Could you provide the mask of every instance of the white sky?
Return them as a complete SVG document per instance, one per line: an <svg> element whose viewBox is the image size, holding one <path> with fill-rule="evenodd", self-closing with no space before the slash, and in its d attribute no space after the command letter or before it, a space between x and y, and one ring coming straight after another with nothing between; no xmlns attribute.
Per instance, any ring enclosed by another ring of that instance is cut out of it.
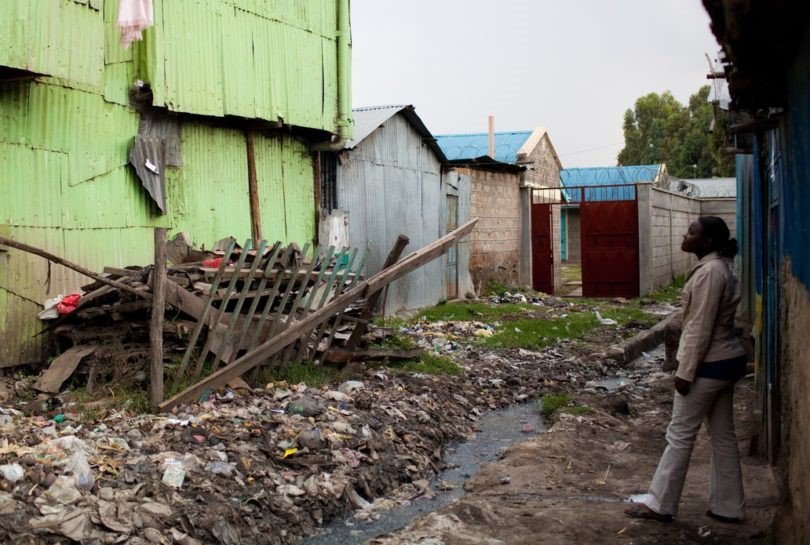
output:
<svg viewBox="0 0 810 545"><path fill-rule="evenodd" d="M700 0L356 0L352 0L353 60L353 105L412 104L433 134L487 131L487 114L496 116L496 131L530 129L540 125L546 126L564 167L613 165L622 145L622 115L643 94L670 90L681 103L707 81L708 64L704 52L715 58L718 48Z"/></svg>

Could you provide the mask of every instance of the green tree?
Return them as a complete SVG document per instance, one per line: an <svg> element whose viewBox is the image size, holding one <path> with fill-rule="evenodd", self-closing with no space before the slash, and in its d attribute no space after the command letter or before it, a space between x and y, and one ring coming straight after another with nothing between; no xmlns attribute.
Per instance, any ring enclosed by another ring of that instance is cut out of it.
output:
<svg viewBox="0 0 810 545"><path fill-rule="evenodd" d="M722 151L726 138L726 125L721 119L716 125L713 133L709 131L713 115L712 104L708 102L710 86L704 86L690 97L688 106L681 105L668 91L661 94L651 93L636 100L634 108L626 111L624 118L624 132L625 146L618 155L618 163L622 165L666 163L668 171L673 176L684 178L722 176L734 176L734 166L732 157Z"/></svg>

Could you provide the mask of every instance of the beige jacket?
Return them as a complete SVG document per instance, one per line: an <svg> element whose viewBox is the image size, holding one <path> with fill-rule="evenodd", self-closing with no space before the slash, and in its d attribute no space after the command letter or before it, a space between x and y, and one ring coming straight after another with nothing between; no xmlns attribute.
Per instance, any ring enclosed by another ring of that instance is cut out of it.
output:
<svg viewBox="0 0 810 545"><path fill-rule="evenodd" d="M679 363L676 376L688 381L693 382L698 366L704 361L708 362L732 359L746 354L734 331L735 311L741 299L739 282L727 262L715 251L703 257L689 272L682 296L683 307L682 330L677 356Z"/></svg>

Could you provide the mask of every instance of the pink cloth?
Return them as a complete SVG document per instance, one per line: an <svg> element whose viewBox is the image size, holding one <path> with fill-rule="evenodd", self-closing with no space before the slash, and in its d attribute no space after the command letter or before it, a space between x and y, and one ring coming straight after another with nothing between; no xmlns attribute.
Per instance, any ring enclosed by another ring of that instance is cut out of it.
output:
<svg viewBox="0 0 810 545"><path fill-rule="evenodd" d="M121 46L127 49L134 40L142 40L142 30L153 25L153 11L152 0L119 0L119 9L118 13L117 26L121 33Z"/></svg>

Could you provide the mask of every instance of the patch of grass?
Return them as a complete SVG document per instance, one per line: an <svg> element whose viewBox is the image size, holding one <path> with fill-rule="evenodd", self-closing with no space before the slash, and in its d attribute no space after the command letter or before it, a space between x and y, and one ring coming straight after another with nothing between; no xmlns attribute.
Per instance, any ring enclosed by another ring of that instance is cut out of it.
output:
<svg viewBox="0 0 810 545"><path fill-rule="evenodd" d="M396 366L392 365L389 367L411 373L417 373L435 375L459 375L463 370L452 360L446 357L428 353L423 353L418 359L412 360Z"/></svg>
<svg viewBox="0 0 810 545"><path fill-rule="evenodd" d="M680 276L675 278L671 284L661 289L647 295L646 298L662 303L675 303L680 299L682 290L685 283L685 276Z"/></svg>
<svg viewBox="0 0 810 545"><path fill-rule="evenodd" d="M506 293L512 291L509 286L496 280L492 280L487 283L485 288L483 291L485 295L491 295L502 296Z"/></svg>
<svg viewBox="0 0 810 545"><path fill-rule="evenodd" d="M555 394L547 394L542 396L539 402L539 407L542 413L548 416L552 415L571 402L571 397L565 393L557 393Z"/></svg>
<svg viewBox="0 0 810 545"><path fill-rule="evenodd" d="M415 318L419 320L424 319L430 322L455 320L460 321L489 321L498 320L508 315L523 314L534 309L531 305L523 304L503 304L492 306L484 303L466 302L431 307L421 310Z"/></svg>
<svg viewBox="0 0 810 545"><path fill-rule="evenodd" d="M562 412L574 415L579 416L590 414L594 412L592 408L584 405L573 404L575 405L563 407L560 412Z"/></svg>
<svg viewBox="0 0 810 545"><path fill-rule="evenodd" d="M405 334L396 333L377 343L372 343L369 347L374 348L396 350L409 350L417 347L416 341Z"/></svg>
<svg viewBox="0 0 810 545"><path fill-rule="evenodd" d="M334 367L327 365L312 365L304 363L291 363L283 366L275 372L269 371L264 382L266 383L272 380L279 381L285 381L291 384L305 383L308 387L319 388L328 384L339 382L342 373Z"/></svg>
<svg viewBox="0 0 810 545"><path fill-rule="evenodd" d="M561 279L564 283L582 280L582 268L581 264L573 264L569 265L563 265L561 268Z"/></svg>
<svg viewBox="0 0 810 545"><path fill-rule="evenodd" d="M531 318L512 321L497 327L494 335L482 339L482 345L494 348L515 348L538 349L551 345L562 339L578 338L599 325L595 316L591 312L570 314L566 317L548 320Z"/></svg>
<svg viewBox="0 0 810 545"><path fill-rule="evenodd" d="M538 404L542 413L548 417L551 417L561 412L579 416L593 413L593 408L587 406L576 404L568 394L564 393L557 393L555 394L547 394L542 397Z"/></svg>

